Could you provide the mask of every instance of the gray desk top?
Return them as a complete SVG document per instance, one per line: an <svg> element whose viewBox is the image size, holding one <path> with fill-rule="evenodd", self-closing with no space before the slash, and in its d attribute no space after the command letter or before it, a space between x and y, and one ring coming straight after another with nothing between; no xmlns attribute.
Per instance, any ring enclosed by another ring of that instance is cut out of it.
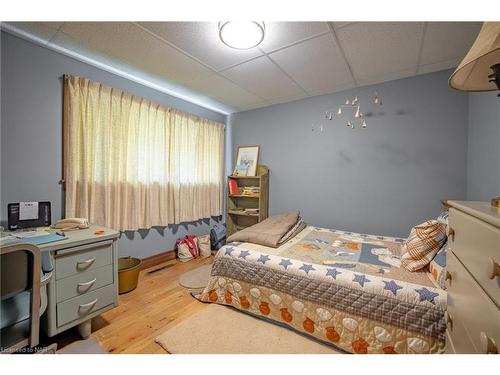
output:
<svg viewBox="0 0 500 375"><path fill-rule="evenodd" d="M110 228L96 225L90 225L90 227L86 229L82 229L64 232L67 239L62 240L39 245L38 246L41 251L50 251L62 249L69 247L77 246L94 242L109 240L113 240L119 237L120 232ZM99 230L103 230L105 232L100 235L94 233ZM50 229L50 232L54 233L56 232L60 233L60 230Z"/></svg>
<svg viewBox="0 0 500 375"><path fill-rule="evenodd" d="M120 232L110 228L96 225L90 225L90 227L86 229L82 229L63 232L67 238L62 240L43 244L37 245L41 251L53 251L87 244L101 241L112 240L119 238ZM23 240L17 239L15 240L2 243L2 246L7 246L14 243L22 243ZM49 228L45 230L49 233L61 233L61 231L55 229ZM99 235L94 233L99 230L103 230L105 232Z"/></svg>

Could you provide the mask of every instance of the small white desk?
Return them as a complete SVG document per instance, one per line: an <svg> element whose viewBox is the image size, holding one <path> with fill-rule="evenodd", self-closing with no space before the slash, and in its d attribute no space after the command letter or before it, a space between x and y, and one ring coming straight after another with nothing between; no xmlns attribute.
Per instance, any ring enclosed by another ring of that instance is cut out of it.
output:
<svg viewBox="0 0 500 375"><path fill-rule="evenodd" d="M119 236L119 232L112 229L95 225L91 225L88 229L65 232L67 239L50 243L39 245L40 251L50 251L50 259L54 267L53 276L48 284L48 303L47 310L42 319L42 326L47 335L51 337L72 327L77 326L82 338L90 337L91 327L90 322L92 318L118 305L118 274L116 241ZM104 230L104 234L96 235L96 230Z"/></svg>

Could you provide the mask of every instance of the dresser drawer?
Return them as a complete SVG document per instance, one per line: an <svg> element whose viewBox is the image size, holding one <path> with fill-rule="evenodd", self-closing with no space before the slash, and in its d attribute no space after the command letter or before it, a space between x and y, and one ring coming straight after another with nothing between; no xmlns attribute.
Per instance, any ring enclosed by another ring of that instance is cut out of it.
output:
<svg viewBox="0 0 500 375"><path fill-rule="evenodd" d="M464 328L461 324L455 323L454 327L449 326L446 335L446 341L445 354L462 354L466 353L471 354L476 353L476 351Z"/></svg>
<svg viewBox="0 0 500 375"><path fill-rule="evenodd" d="M491 261L500 262L500 229L451 207L449 217L449 227L453 230L454 235L449 237L449 247L469 271L481 286L499 307L500 305L500 276L490 280L490 274L493 267Z"/></svg>
<svg viewBox="0 0 500 375"><path fill-rule="evenodd" d="M57 303L73 297L79 296L113 283L114 279L113 267L111 264L106 266L102 267L56 281L56 287Z"/></svg>
<svg viewBox="0 0 500 375"><path fill-rule="evenodd" d="M66 255L60 255L58 254L55 260L56 280L58 280L70 276L84 273L103 266L112 264L113 260L113 248L111 243L106 241L87 245L80 250L77 248L74 249Z"/></svg>
<svg viewBox="0 0 500 375"><path fill-rule="evenodd" d="M448 354L456 354L452 340L450 337L450 334L447 330L446 336L446 340L445 353Z"/></svg>
<svg viewBox="0 0 500 375"><path fill-rule="evenodd" d="M112 284L88 293L84 295L73 298L57 304L57 321L58 327L73 321L87 318L94 312L115 302L117 293L116 284Z"/></svg>
<svg viewBox="0 0 500 375"><path fill-rule="evenodd" d="M500 310L484 292L460 262L453 252L447 252L447 270L450 274L451 278L448 282L447 296L448 301L447 308L447 313L451 319L452 323L448 325L448 333L453 343L454 350L458 353L481 353L485 352L485 340L481 338L482 335L492 341L497 347L500 343Z"/></svg>

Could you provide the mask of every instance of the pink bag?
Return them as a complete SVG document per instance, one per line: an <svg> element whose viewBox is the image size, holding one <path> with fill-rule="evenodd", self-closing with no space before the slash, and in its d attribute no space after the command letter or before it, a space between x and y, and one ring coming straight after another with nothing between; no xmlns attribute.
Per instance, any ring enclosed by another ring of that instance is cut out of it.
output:
<svg viewBox="0 0 500 375"><path fill-rule="evenodd" d="M197 237L193 235L187 235L185 238L176 242L177 251L179 260L183 262L186 262L195 258L199 256L198 241Z"/></svg>

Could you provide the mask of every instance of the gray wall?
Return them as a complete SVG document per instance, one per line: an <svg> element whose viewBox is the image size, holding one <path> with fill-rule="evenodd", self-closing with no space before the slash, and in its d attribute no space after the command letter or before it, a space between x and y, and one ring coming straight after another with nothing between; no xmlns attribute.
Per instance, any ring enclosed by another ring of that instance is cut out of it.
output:
<svg viewBox="0 0 500 375"><path fill-rule="evenodd" d="M500 196L500 98L497 97L498 92L490 92L488 93L471 93L469 96L469 116L468 147L467 160L468 164L467 173L467 199L472 200L476 200L489 201L491 198Z"/></svg>
<svg viewBox="0 0 500 375"><path fill-rule="evenodd" d="M500 104L494 93L468 95L448 88L447 81L450 71L445 71L254 110L236 114L227 119L226 138L226 175L231 171L234 160L233 152L237 144L261 144L261 162L271 168L271 189L270 206L272 214L299 208L310 224L374 233L405 236L412 225L439 214L441 198L485 200L500 194L500 147ZM1 91L1 220L5 221L7 203L23 200L51 200L54 221L61 217L62 193L58 182L61 171L62 77L64 73L84 76L182 110L226 123L225 116L156 91L2 32ZM122 234L119 244L120 255L149 256L174 247L173 242L188 231L200 234L208 230L209 221ZM326 122L322 115L326 109L332 109L352 95L359 95L367 115L368 128L351 130L345 126L345 117ZM375 89L381 94L385 106L377 107L366 104ZM312 123L325 125L325 132L311 131Z"/></svg>
<svg viewBox="0 0 500 375"><path fill-rule="evenodd" d="M50 50L1 32L1 169L1 221L6 222L7 203L11 202L48 200L52 202L52 221L60 219L63 195L58 182L61 178L62 146L62 74L69 74L83 76L178 109L197 115L225 123L226 116L204 109L196 105L151 89ZM173 248L176 239L185 235L188 230L192 233L200 234L208 232L208 221L164 228L154 228L149 231L129 232L121 236L118 244L120 256L131 255L145 257Z"/></svg>
<svg viewBox="0 0 500 375"><path fill-rule="evenodd" d="M312 225L371 233L406 236L413 225L438 215L441 209L440 198L464 199L466 195L466 166L468 103L467 94L450 89L447 83L450 72L446 71L346 91L231 115L233 144L261 144L261 163L270 167L270 213L276 213L299 209L306 221ZM363 109L367 115L368 128L351 130L345 126L345 121L336 116L331 122L324 119L324 110L335 109L349 97L358 95L362 103L366 103L375 90L379 92L384 104L381 108L365 104ZM325 132L311 131L311 123L324 124Z"/></svg>

